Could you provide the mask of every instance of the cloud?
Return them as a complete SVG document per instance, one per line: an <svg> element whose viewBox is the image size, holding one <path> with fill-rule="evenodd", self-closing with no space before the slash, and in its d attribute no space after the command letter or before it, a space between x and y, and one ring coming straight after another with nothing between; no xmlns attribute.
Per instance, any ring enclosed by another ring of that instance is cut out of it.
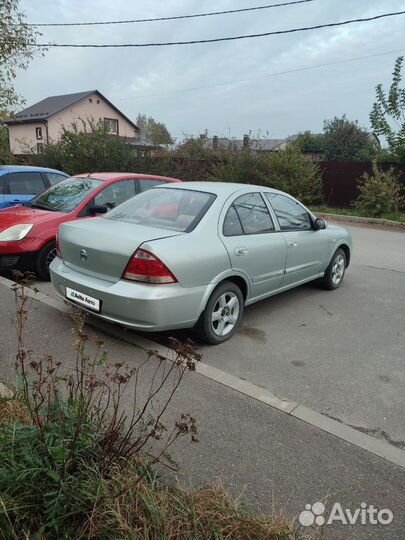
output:
<svg viewBox="0 0 405 540"><path fill-rule="evenodd" d="M230 129L233 136L260 129L274 137L281 137L307 129L321 131L323 119L343 114L367 126L376 83L389 84L396 53L338 65L270 77L265 75L397 49L405 49L403 28L404 16L372 22L286 35L213 44L137 49L52 49L42 58L35 59L27 71L19 74L15 85L29 105L49 95L97 88L133 119L140 111L166 123L177 138L184 132L196 134L207 128L211 134L226 135ZM41 41L88 43L107 43L170 41L237 35L320 24L399 10L403 8L401 0L388 0L383 6L376 0L358 0L354 2L340 2L336 0L316 0L306 4L247 13L166 22L92 27L44 29ZM24 0L20 4L31 22L73 22L166 16L260 5L261 0L206 0L203 8L198 0L139 0L135 3L128 0L44 0L34 3ZM203 88L212 84L262 76L250 81ZM193 91L178 91L192 87L201 88Z"/></svg>

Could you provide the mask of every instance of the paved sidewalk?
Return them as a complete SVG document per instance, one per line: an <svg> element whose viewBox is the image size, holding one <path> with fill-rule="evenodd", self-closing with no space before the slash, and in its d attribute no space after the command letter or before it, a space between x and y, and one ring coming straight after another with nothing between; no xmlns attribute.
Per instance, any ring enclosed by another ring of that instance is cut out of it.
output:
<svg viewBox="0 0 405 540"><path fill-rule="evenodd" d="M387 540L403 540L405 528L403 505L405 490L405 470L288 415L197 374L189 374L177 395L171 410L189 412L198 418L200 443L185 448L179 447L173 451L173 456L180 464L179 480L184 483L202 484L220 477L233 493L237 494L244 490L249 500L265 512L281 508L291 517L297 516L307 504L324 498L327 506L337 502L354 511L363 502L382 508L389 508L395 515L391 525L384 526L356 525L337 525L324 527L324 538L334 540L364 539ZM73 359L71 325L69 318L53 308L34 300L31 305L31 312L27 327L27 344L36 354L47 353L54 354L66 364ZM3 329L0 335L0 377L13 378L15 347L13 292L0 285L0 311ZM101 334L111 359L123 361L135 366L144 358L144 352L129 344Z"/></svg>

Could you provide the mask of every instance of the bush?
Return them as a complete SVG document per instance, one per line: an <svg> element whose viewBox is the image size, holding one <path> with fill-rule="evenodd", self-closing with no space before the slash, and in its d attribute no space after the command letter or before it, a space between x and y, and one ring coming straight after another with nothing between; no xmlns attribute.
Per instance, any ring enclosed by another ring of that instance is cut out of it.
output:
<svg viewBox="0 0 405 540"><path fill-rule="evenodd" d="M295 145L291 144L284 150L269 153L265 152L255 152L249 149L245 149L239 152L233 152L228 159L215 166L212 175L212 179L219 181L255 184L262 185L285 191L298 198L305 204L316 203L322 201L322 183L319 166L303 155Z"/></svg>
<svg viewBox="0 0 405 540"><path fill-rule="evenodd" d="M319 166L304 155L292 144L284 150L277 152L272 152L269 156L269 164L270 172L268 180L266 184L277 189L288 192L305 204L313 204L321 202L323 198L322 187L322 181Z"/></svg>
<svg viewBox="0 0 405 540"><path fill-rule="evenodd" d="M210 179L215 181L230 182L264 185L269 177L268 154L254 152L250 148L230 151L226 158L214 165Z"/></svg>
<svg viewBox="0 0 405 540"><path fill-rule="evenodd" d="M359 180L358 185L359 195L353 205L362 215L373 217L379 217L384 214L397 212L403 209L405 200L401 193L401 187L394 169L392 167L387 171L382 171L374 161L372 167L372 174L364 173Z"/></svg>
<svg viewBox="0 0 405 540"><path fill-rule="evenodd" d="M68 130L64 128L61 138L58 142L50 142L44 146L43 153L34 155L32 159L37 165L50 167L65 171L70 174L76 174L85 172L108 171L124 171L129 170L129 164L133 149L124 139L108 134L102 122L83 121L72 124Z"/></svg>
<svg viewBox="0 0 405 540"><path fill-rule="evenodd" d="M305 203L319 203L322 199L322 184L318 165L302 154L297 145L291 144L285 150L271 153L254 151L250 148L237 149L231 145L227 148L219 147L218 149L208 148L202 139L190 139L172 151L164 149L155 149L153 155L137 155L136 147L126 144L125 140L106 134L103 124L83 123L80 131L77 124L72 126L70 130L64 130L61 141L45 145L43 154L36 155L31 158L36 164L63 170L71 174L102 171L129 171L175 177L186 181L206 180L267 185L290 193Z"/></svg>

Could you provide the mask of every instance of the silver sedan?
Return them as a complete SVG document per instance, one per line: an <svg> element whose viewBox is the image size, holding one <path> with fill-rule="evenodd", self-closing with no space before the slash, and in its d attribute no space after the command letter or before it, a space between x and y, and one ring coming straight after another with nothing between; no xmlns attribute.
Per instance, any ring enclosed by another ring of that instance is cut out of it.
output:
<svg viewBox="0 0 405 540"><path fill-rule="evenodd" d="M227 340L235 333L242 319L245 306L315 279L326 289L337 289L341 284L351 256L352 241L349 232L342 228L330 225L316 216L290 195L273 189L251 185L226 183L190 182L154 188L126 202L102 217L71 222L61 225L57 243L58 255L50 267L51 279L58 294L73 304L104 319L143 331L156 331L196 327L205 342L216 344Z"/></svg>

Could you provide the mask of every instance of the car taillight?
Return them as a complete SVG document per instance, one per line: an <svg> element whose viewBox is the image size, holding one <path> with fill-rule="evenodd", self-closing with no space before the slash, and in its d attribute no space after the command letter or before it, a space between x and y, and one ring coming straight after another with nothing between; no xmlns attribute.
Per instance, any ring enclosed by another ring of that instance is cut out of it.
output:
<svg viewBox="0 0 405 540"><path fill-rule="evenodd" d="M122 277L129 280L153 284L165 284L178 282L177 280L164 263L155 256L146 250L139 248L130 259L124 272Z"/></svg>

